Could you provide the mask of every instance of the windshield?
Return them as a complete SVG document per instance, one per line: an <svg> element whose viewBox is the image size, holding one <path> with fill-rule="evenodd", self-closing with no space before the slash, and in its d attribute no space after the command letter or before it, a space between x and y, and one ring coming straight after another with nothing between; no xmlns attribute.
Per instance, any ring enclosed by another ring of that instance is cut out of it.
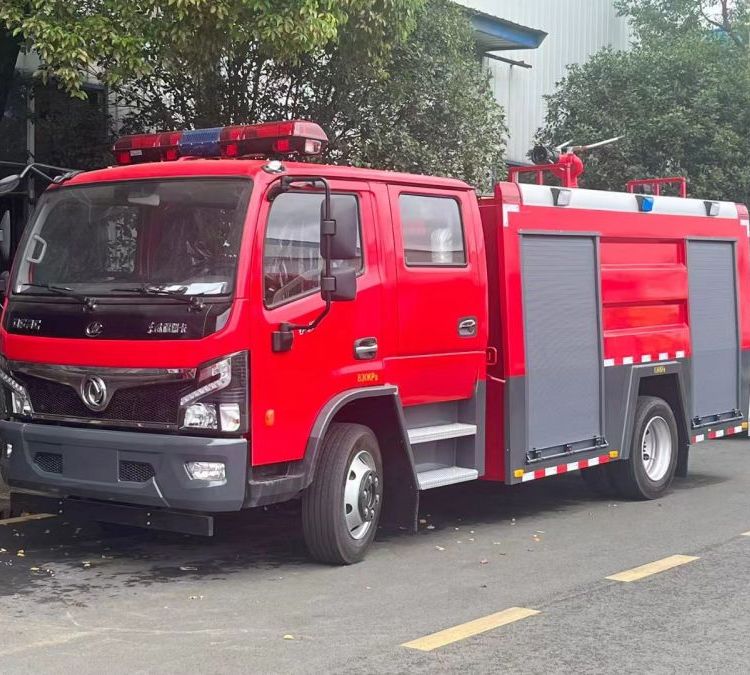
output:
<svg viewBox="0 0 750 675"><path fill-rule="evenodd" d="M123 182L64 188L51 191L44 196L22 246L13 287L16 293L30 294L66 291L94 295L124 295L138 290L188 295L226 295L233 290L245 212L252 185L248 179L173 179Z"/></svg>

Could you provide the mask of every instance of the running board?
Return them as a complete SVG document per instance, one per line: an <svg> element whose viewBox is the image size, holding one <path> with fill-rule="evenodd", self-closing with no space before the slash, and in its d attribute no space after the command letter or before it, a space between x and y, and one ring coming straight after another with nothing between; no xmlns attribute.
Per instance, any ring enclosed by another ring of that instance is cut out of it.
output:
<svg viewBox="0 0 750 675"><path fill-rule="evenodd" d="M477 479L479 474L477 469L473 469L455 466L440 468L417 473L420 490L425 490Z"/></svg>
<svg viewBox="0 0 750 675"><path fill-rule="evenodd" d="M475 436L477 429L476 425L461 423L450 423L439 425L413 428L408 430L408 436L411 445L431 442L468 436Z"/></svg>

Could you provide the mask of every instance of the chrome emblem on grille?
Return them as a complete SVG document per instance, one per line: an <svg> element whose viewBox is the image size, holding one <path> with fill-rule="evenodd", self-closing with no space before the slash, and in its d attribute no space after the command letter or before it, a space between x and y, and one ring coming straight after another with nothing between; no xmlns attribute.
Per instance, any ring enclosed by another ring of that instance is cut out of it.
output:
<svg viewBox="0 0 750 675"><path fill-rule="evenodd" d="M95 321L88 324L85 330L85 334L89 337L96 337L102 334L103 330L103 323Z"/></svg>
<svg viewBox="0 0 750 675"><path fill-rule="evenodd" d="M99 376L87 376L84 380L81 386L81 396L83 401L87 407L94 411L101 411L107 406L107 388L105 382Z"/></svg>

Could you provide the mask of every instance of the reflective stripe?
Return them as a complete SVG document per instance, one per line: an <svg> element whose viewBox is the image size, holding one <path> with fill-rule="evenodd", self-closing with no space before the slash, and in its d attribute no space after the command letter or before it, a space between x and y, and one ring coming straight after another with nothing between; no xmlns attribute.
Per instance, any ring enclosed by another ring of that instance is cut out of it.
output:
<svg viewBox="0 0 750 675"><path fill-rule="evenodd" d="M586 460L586 459L532 471L524 472L520 479L521 483L578 470L603 464L612 461L611 455L607 454Z"/></svg>
<svg viewBox="0 0 750 675"><path fill-rule="evenodd" d="M604 359L604 367L610 367L617 365L632 365L637 362L642 363L649 363L657 361L664 361L685 358L685 350L680 350L673 353L667 352L661 352L657 355L645 354L638 356L627 356L612 358L608 358Z"/></svg>
<svg viewBox="0 0 750 675"><path fill-rule="evenodd" d="M707 439L715 439L727 436L741 433L746 430L741 424L736 426L717 430L710 430L705 433L694 436L691 440L692 443L700 443Z"/></svg>

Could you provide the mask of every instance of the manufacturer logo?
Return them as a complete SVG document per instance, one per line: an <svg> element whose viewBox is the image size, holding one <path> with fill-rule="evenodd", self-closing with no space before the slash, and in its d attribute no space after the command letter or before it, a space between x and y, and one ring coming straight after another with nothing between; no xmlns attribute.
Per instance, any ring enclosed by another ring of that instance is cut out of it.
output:
<svg viewBox="0 0 750 675"><path fill-rule="evenodd" d="M30 332L40 332L42 325L41 319L22 317L15 317L11 323L12 328L16 330Z"/></svg>
<svg viewBox="0 0 750 675"><path fill-rule="evenodd" d="M88 324L85 330L85 334L89 337L97 337L101 335L103 331L103 323L95 321Z"/></svg>
<svg viewBox="0 0 750 675"><path fill-rule="evenodd" d="M107 401L107 388L105 382L99 376L87 376L83 382L81 388L81 397L86 406L95 411L101 411L106 407Z"/></svg>

